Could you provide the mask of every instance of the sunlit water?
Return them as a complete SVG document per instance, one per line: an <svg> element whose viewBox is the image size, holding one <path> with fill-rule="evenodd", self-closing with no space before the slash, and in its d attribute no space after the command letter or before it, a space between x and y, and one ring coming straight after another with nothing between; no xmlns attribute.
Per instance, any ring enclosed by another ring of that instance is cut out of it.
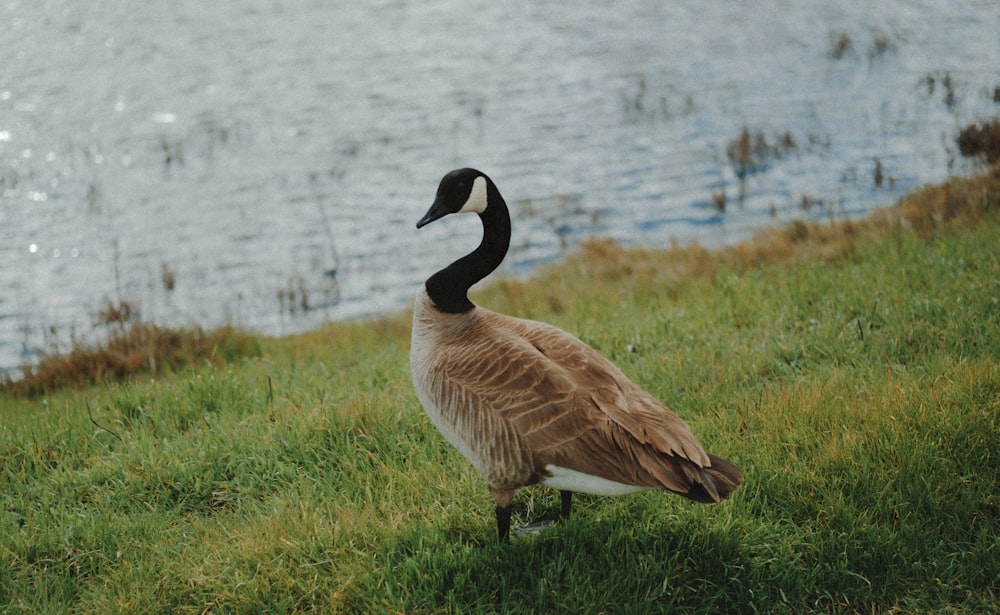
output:
<svg viewBox="0 0 1000 615"><path fill-rule="evenodd" d="M31 361L39 350L93 335L98 311L128 301L148 321L174 325L231 324L276 335L332 321L404 307L427 275L477 243L475 218L442 221L418 232L413 225L430 203L440 175L457 166L476 166L491 174L513 208L515 238L505 271L516 275L559 256L590 236L612 237L630 244L664 245L674 240L716 245L744 237L761 225L798 218L855 215L891 201L903 191L969 169L953 142L962 125L1000 114L1000 7L995 0L956 2L665 2L658 0L508 3L486 2L101 2L4 0L0 16L0 368ZM726 148L745 127L775 150L741 180ZM881 188L874 181L876 160L884 173Z"/></svg>

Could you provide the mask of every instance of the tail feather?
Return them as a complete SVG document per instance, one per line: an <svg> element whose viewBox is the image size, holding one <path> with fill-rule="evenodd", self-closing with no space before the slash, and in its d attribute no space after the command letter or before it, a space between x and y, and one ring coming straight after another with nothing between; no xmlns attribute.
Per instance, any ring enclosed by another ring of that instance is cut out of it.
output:
<svg viewBox="0 0 1000 615"><path fill-rule="evenodd" d="M740 485L743 481L743 472L733 464L719 457L709 454L711 466L699 469L699 479L690 482L689 490L685 492L675 492L695 502L708 504L721 502L728 498Z"/></svg>
<svg viewBox="0 0 1000 615"><path fill-rule="evenodd" d="M723 501L742 484L744 477L742 471L733 464L728 461L714 455L708 454L712 465L704 470L712 478L719 496L719 501Z"/></svg>

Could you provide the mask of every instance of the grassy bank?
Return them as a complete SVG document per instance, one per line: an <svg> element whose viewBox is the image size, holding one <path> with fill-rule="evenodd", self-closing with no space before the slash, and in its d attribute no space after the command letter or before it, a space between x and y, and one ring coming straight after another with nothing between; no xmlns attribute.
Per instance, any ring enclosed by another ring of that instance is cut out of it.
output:
<svg viewBox="0 0 1000 615"><path fill-rule="evenodd" d="M538 536L497 545L491 501L481 480L430 426L411 390L407 365L409 323L406 314L371 323L335 326L293 338L260 341L251 358L212 363L121 383L53 391L33 400L0 393L0 612L483 612L956 612L1000 611L1000 298L1000 167L991 173L926 189L866 221L820 225L797 224L719 253L692 248L633 252L599 242L529 282L498 282L477 294L477 302L510 313L545 320L577 333L683 416L709 450L742 466L747 482L728 503L706 508L660 492L613 499L579 496L573 519ZM522 522L557 508L557 496L538 487L521 493L514 513Z"/></svg>

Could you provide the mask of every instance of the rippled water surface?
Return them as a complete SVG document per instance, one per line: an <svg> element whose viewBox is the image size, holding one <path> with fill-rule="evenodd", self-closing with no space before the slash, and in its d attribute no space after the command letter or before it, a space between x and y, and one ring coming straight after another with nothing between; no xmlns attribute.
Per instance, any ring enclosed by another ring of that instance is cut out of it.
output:
<svg viewBox="0 0 1000 615"><path fill-rule="evenodd" d="M513 208L515 238L506 270L514 274L555 258L593 234L651 246L694 239L708 245L744 238L757 226L799 217L860 214L908 189L970 168L957 154L953 138L964 124L1000 114L1000 6L993 0L954 2L668 2L647 0L513 3L473 2L101 2L5 0L0 12L0 368L32 360L37 350L92 335L97 313L111 304L130 303L144 319L169 324L233 324L276 335L312 327L322 322L404 307L426 276L479 242L474 218L449 220L416 232L413 225L430 203L440 175L457 166L476 166L492 175ZM741 167L726 152L745 127L762 155Z"/></svg>

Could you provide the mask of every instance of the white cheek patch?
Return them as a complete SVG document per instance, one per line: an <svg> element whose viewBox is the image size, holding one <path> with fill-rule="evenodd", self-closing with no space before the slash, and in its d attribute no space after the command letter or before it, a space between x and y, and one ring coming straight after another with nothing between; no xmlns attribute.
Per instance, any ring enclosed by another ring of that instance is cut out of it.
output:
<svg viewBox="0 0 1000 615"><path fill-rule="evenodd" d="M483 213L487 207L487 183L484 177L480 176L475 179L469 196L467 200L457 213Z"/></svg>

